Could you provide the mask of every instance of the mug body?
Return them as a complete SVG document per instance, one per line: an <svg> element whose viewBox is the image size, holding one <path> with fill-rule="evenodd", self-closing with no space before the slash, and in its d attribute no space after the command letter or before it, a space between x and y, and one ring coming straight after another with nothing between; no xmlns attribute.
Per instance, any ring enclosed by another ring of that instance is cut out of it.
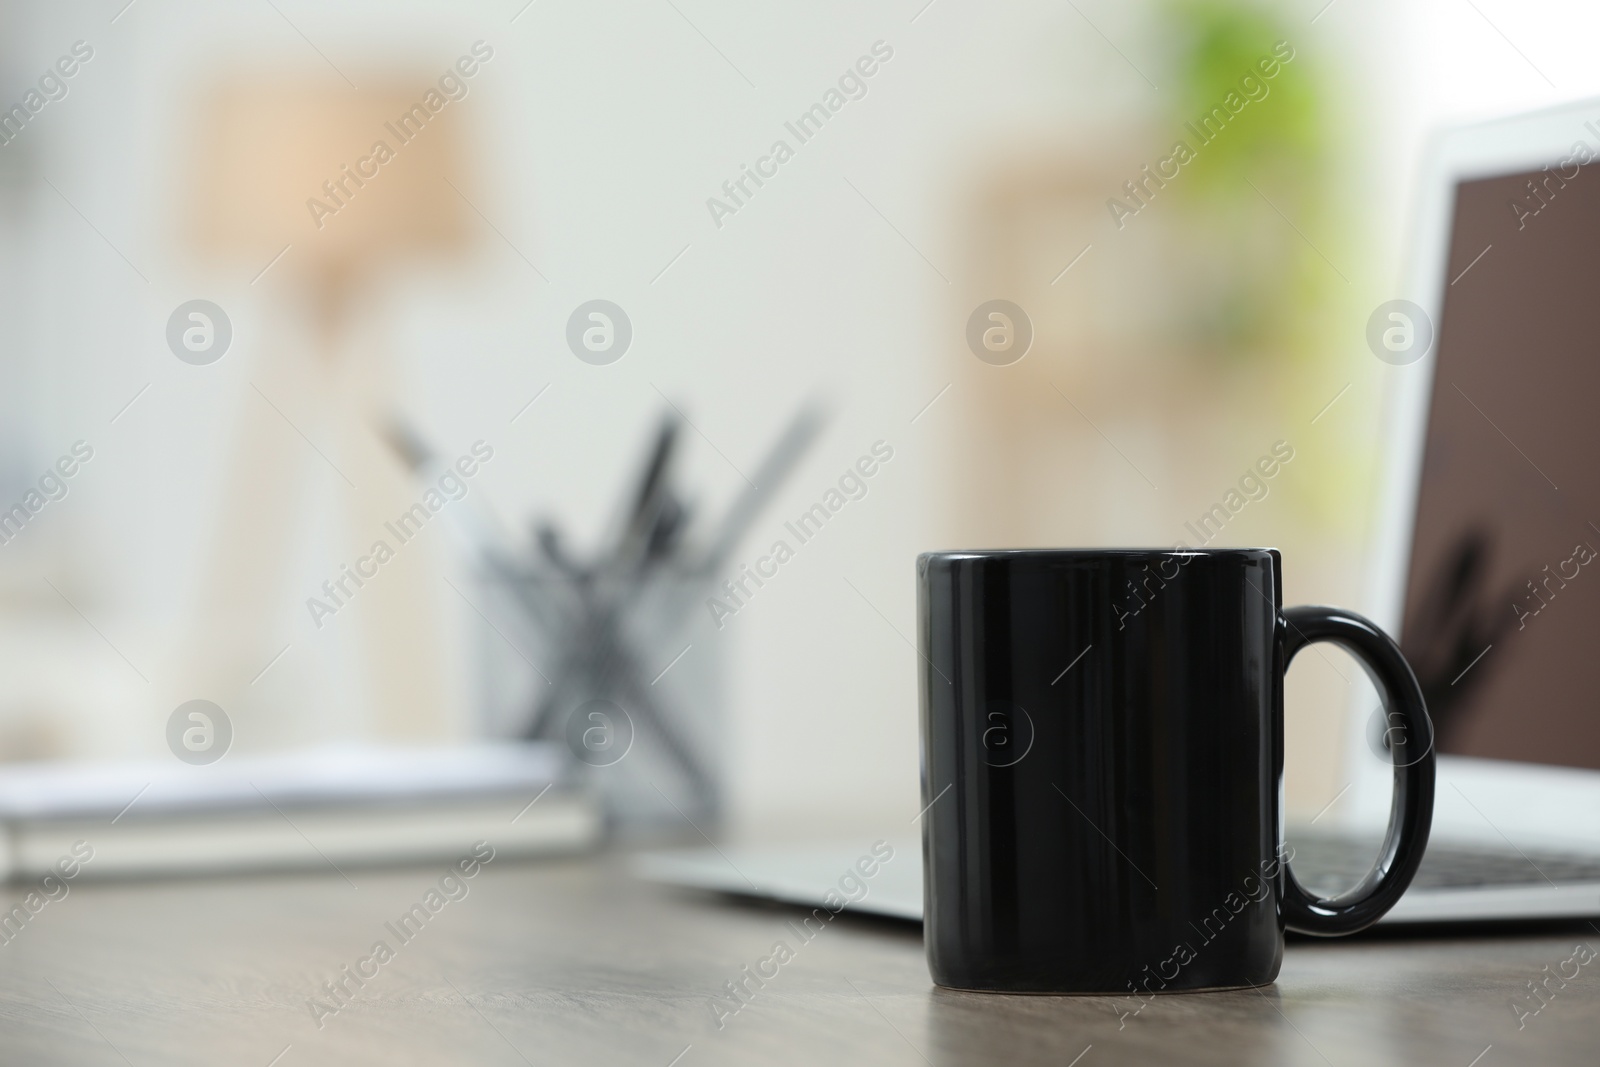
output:
<svg viewBox="0 0 1600 1067"><path fill-rule="evenodd" d="M1280 849L1282 674L1280 559L1275 550L1039 550L931 553L917 559L926 951L933 978L941 986L990 991L1135 995L1268 984L1278 975L1283 946L1282 892L1286 856Z"/></svg>

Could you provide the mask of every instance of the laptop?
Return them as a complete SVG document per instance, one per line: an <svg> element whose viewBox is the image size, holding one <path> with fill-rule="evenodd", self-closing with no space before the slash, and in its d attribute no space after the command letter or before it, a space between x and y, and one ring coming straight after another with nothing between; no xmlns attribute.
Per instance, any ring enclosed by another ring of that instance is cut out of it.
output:
<svg viewBox="0 0 1600 1067"><path fill-rule="evenodd" d="M1436 729L1438 784L1432 841L1412 886L1383 922L1392 925L1600 918L1600 350L1600 100L1449 131L1429 143L1420 173L1409 265L1395 301L1376 309L1367 331L1374 354L1391 365L1381 500L1366 612L1399 640L1422 685ZM1363 706L1348 717L1344 788L1310 825L1289 827L1295 875L1308 889L1330 896L1358 882L1377 854L1393 774L1381 711ZM709 850L641 857L639 871L653 880L816 906L873 842L864 841L799 848ZM851 879L854 910L911 920L922 916L920 844L915 826L887 839L894 856L869 881Z"/></svg>

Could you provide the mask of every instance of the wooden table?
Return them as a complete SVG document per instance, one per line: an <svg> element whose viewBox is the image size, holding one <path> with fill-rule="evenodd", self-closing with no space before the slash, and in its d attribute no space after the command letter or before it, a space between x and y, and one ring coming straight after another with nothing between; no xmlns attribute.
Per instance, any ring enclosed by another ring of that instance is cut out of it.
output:
<svg viewBox="0 0 1600 1067"><path fill-rule="evenodd" d="M788 924L802 913L653 887L628 878L618 857L534 863L492 862L402 944L388 926L436 886L443 868L177 881L72 885L70 895L43 907L0 952L0 1063L93 1065L518 1064L790 1064L1138 1064L1479 1065L1600 1062L1600 959L1588 965L1519 1029L1511 1000L1571 956L1576 942L1600 944L1592 928L1471 938L1382 938L1290 944L1279 983L1267 990L1159 997L1137 1016L1118 1019L1131 1003L1108 998L1007 997L957 993L931 987L915 926L843 916L803 945ZM796 951L746 1007L717 1021L712 999L782 940ZM343 1005L321 989L348 966L374 973ZM380 938L394 949L385 964L368 956ZM313 1012L313 996L335 1011Z"/></svg>

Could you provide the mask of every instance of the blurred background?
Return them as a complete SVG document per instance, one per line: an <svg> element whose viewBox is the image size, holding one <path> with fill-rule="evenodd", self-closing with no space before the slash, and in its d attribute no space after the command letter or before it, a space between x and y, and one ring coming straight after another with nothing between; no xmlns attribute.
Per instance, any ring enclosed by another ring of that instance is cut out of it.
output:
<svg viewBox="0 0 1600 1067"><path fill-rule="evenodd" d="M1363 606L1380 421L1390 374L1362 340L1370 309L1393 296L1414 163L1428 128L1600 92L1581 25L1600 30L1600 13L1568 4L1554 23L1509 2L1139 0L983 5L943 0L753 8L710 0L478 2L0 3L0 258L0 506L29 512L0 548L0 761L164 759L172 709L199 698L227 709L238 754L363 742L439 746L516 733L560 651L519 624L481 565L482 530L496 530L532 557L541 521L580 559L610 543L664 414L681 416L673 476L684 546L706 546L794 413L816 398L828 419L725 561L635 644L640 679L697 727L735 836L800 836L917 814L913 556L936 548L1200 544L1192 525L1220 502L1232 516L1209 544L1281 547L1289 601ZM1351 665L1332 653L1299 659L1288 684L1290 813L1315 814L1338 793ZM980 359L968 342L969 318L991 299L1020 307L1032 341L1014 362ZM580 358L568 322L595 299L621 308L632 337L611 362ZM441 464L476 455L463 495L402 543L384 530L437 484ZM803 543L786 530L865 455L880 459L864 488ZM179 355L194 300L222 309L229 337L210 361ZM716 590L781 540L795 552L738 600ZM1256 499L1226 501L1275 445L1293 452ZM55 499L27 496L80 441L91 452ZM325 592L381 538L396 550L364 584ZM1221 132L1189 131L1221 106Z"/></svg>

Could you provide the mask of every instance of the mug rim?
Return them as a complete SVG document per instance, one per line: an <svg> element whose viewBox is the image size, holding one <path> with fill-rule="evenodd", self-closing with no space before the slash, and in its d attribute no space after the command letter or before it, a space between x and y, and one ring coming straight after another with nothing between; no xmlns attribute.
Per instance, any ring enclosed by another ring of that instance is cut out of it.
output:
<svg viewBox="0 0 1600 1067"><path fill-rule="evenodd" d="M1125 559L1163 557L1253 558L1270 557L1281 562L1281 553L1277 548L1263 547L1193 548L1022 548L941 550L919 553L918 562L953 562L963 560L1013 559L1043 560L1054 559L1064 562L1080 562L1094 559L1117 558Z"/></svg>

